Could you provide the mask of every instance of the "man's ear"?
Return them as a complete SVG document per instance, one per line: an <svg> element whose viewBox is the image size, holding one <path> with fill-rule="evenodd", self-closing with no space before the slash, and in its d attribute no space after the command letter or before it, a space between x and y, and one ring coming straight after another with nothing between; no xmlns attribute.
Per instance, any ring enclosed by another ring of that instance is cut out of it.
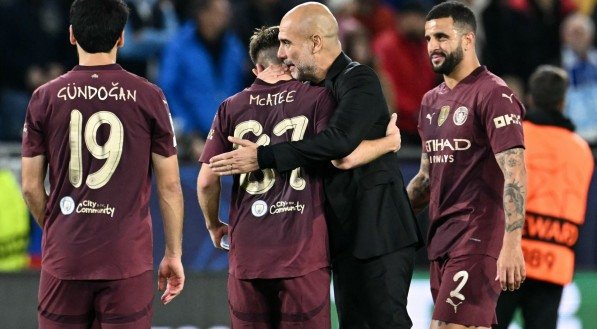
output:
<svg viewBox="0 0 597 329"><path fill-rule="evenodd" d="M69 25L69 40L71 45L76 45L77 42L74 36L73 29L72 30L72 25Z"/></svg>
<svg viewBox="0 0 597 329"><path fill-rule="evenodd" d="M311 41L313 44L313 48L312 53L317 53L321 51L323 47L323 39L320 35L316 34L311 37Z"/></svg>
<svg viewBox="0 0 597 329"><path fill-rule="evenodd" d="M264 70L265 70L265 67L261 64L257 64L256 63L255 68L252 69L253 74L256 76Z"/></svg>
<svg viewBox="0 0 597 329"><path fill-rule="evenodd" d="M117 41L116 46L119 48L123 46L125 41L125 34L124 29L121 33L121 34L118 40Z"/></svg>
<svg viewBox="0 0 597 329"><path fill-rule="evenodd" d="M475 33L471 32L467 32L469 33L464 34L464 36L467 42L467 45L466 50L470 49L469 48L473 49L475 46L475 42L474 44L475 38Z"/></svg>

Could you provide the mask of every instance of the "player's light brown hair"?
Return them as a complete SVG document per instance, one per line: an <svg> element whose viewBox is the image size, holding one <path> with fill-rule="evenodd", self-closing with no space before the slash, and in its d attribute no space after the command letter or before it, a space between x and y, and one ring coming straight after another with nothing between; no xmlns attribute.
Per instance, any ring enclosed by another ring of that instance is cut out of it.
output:
<svg viewBox="0 0 597 329"><path fill-rule="evenodd" d="M269 66L271 64L281 64L282 62L277 56L277 52L280 43L278 39L279 27L277 26L268 27L264 26L256 29L250 39L249 48L249 54L252 61L255 65L259 64L265 67Z"/></svg>

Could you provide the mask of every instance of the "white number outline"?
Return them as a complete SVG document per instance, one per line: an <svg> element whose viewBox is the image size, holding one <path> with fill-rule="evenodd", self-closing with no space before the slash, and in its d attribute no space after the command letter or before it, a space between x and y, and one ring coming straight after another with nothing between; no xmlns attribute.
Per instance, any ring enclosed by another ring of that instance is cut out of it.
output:
<svg viewBox="0 0 597 329"><path fill-rule="evenodd" d="M261 170L263 174L263 178L257 179L254 173L240 174L240 185L247 193L255 195L258 194L264 194L272 188L275 182L276 175L273 169ZM302 140L308 126L309 120L306 116L301 115L280 121L273 127L273 134L280 136L287 131L292 129L291 141L295 141ZM269 145L271 140L269 136L263 133L263 126L257 120L249 120L240 123L235 127L233 135L239 138L243 138L245 134L251 133L258 138L256 144L262 146ZM297 168L291 171L290 180L290 186L296 190L303 190L306 186L306 181L301 174L301 168ZM240 145L234 144L232 148L237 149Z"/></svg>
<svg viewBox="0 0 597 329"><path fill-rule="evenodd" d="M94 173L89 173L86 180L86 185L92 189L98 189L106 185L109 181L117 168L121 158L123 149L124 133L123 125L119 118L113 113L108 111L99 111L90 116L85 126L84 133L84 140L87 149L94 158L101 160L107 159L102 167ZM69 134L69 140L71 156L69 163L69 179L72 185L77 188L81 186L82 182L82 147L81 134L83 126L82 113L76 109L71 112L71 116ZM108 124L110 127L110 131L107 141L101 146L97 141L97 131L102 124Z"/></svg>
<svg viewBox="0 0 597 329"><path fill-rule="evenodd" d="M454 297L459 299L463 301L465 300L465 296L460 292L468 280L469 275L467 271L463 270L458 272L454 275L453 280L455 282L462 278L460 282L454 290L450 291L450 297Z"/></svg>

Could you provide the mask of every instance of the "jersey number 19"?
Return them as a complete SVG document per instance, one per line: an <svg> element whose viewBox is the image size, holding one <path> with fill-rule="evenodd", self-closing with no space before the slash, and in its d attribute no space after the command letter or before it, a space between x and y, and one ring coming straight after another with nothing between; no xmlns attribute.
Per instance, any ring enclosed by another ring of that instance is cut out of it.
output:
<svg viewBox="0 0 597 329"><path fill-rule="evenodd" d="M113 113L108 111L100 111L93 114L88 120L84 130L83 139L81 135L83 128L83 118L81 112L75 109L71 112L69 137L70 147L69 178L72 185L77 188L81 186L83 177L82 166L82 143L85 143L87 149L94 158L101 160L107 159L100 169L93 173L89 173L86 179L86 185L92 189L98 189L106 185L112 176L117 167L121 157L123 148L123 125L119 118ZM102 124L108 124L110 127L110 132L106 142L100 146L97 140L97 131Z"/></svg>

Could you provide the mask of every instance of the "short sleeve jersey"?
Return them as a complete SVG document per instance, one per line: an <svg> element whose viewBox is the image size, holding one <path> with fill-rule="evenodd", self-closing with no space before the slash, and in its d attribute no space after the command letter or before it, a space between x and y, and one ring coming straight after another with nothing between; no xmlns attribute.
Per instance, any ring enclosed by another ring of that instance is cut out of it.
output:
<svg viewBox="0 0 597 329"><path fill-rule="evenodd" d="M69 72L37 89L33 94L27 110L22 141L22 157L45 156L49 166L50 193L45 213L42 244L43 249L42 268L57 278L81 280L94 279L119 279L134 276L152 269L152 234L149 202L151 183L151 162L152 152L166 157L176 155L175 140L167 103L160 89L146 80L125 71L117 64L97 66L77 66Z"/></svg>
<svg viewBox="0 0 597 329"><path fill-rule="evenodd" d="M239 279L297 277L329 265L328 237L323 208L323 187L317 168L298 168L287 172L278 172L272 169L261 170L248 174L234 176L229 222L230 231L229 272ZM227 140L228 135L250 140L260 145L265 145L298 140L312 136L324 129L335 107L332 96L325 88L306 85L297 81L281 81L275 84L269 84L257 79L250 87L224 101L217 112L200 160L207 163L211 157L233 149L233 145Z"/></svg>
<svg viewBox="0 0 597 329"><path fill-rule="evenodd" d="M428 252L430 261L447 255L453 257L465 254L484 254L497 258L501 249L505 224L505 216L503 206L503 195L504 179L503 174L495 158L495 154L515 147L524 147L522 123L525 108L501 79L488 71L484 66L480 66L451 90L443 83L427 93L422 100L418 129L422 139L423 152L428 155L431 193L429 207L430 225L428 239Z"/></svg>

